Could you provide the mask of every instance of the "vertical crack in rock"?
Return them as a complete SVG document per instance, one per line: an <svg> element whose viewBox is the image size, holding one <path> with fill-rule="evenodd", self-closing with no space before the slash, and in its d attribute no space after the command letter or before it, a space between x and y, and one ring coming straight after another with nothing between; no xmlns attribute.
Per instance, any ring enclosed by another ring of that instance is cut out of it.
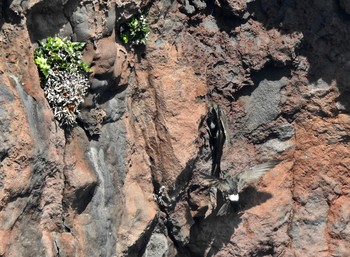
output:
<svg viewBox="0 0 350 257"><path fill-rule="evenodd" d="M0 4L0 56L5 60L0 63L1 140L0 159L0 256L139 256L143 255L194 256L346 256L349 251L349 159L348 143L350 127L349 112L349 24L350 4L345 0L318 1L204 0L120 1L74 0L52 1L45 0L21 1L2 0ZM101 133L94 142L80 136L81 127L74 130L72 143L65 140L63 131L56 127L52 115L39 86L30 43L56 33L80 41L99 40L109 35L109 42L98 44L107 58L101 58L99 75L94 77L96 86L103 88L103 96L90 100L101 107L101 113L93 113L87 103L86 120L100 118L91 133ZM293 161L289 170L279 169L266 175L257 186L258 191L252 189L243 196L248 203L243 213L220 218L204 215L209 208L208 195L203 191L197 174L201 171L209 173L231 172L276 155ZM121 60L108 50L115 51L117 26L145 6L150 20L151 34L144 54L137 51L138 63L130 63L123 47L125 63L113 71L112 64ZM217 109L210 112L206 119L210 142L198 152L196 124L208 113L199 101L207 98L229 111L231 131L235 140L231 145L223 147L229 136ZM139 95L131 95L130 115L122 115L114 93L122 91L120 84L135 88ZM127 66L135 70L136 78L129 78L129 72L121 74ZM160 209L158 213L152 197L152 183ZM177 248L177 253L170 253L170 247ZM120 120L128 120L124 128ZM152 250L163 246L163 251Z"/></svg>
<svg viewBox="0 0 350 257"><path fill-rule="evenodd" d="M57 240L55 237L54 241L55 255L55 257L60 257L60 250L59 246L57 242Z"/></svg>
<svg viewBox="0 0 350 257"><path fill-rule="evenodd" d="M288 237L288 242L285 247L284 252L291 249L293 246L293 237L291 234L292 227L294 218L294 215L296 210L295 206L297 203L295 199L294 200L295 191L294 193L295 187L295 175L293 171L295 162L293 162L293 164L290 169L291 173L292 180L290 189L291 195L291 201L292 201L291 205L291 209L289 214L287 228L286 233Z"/></svg>

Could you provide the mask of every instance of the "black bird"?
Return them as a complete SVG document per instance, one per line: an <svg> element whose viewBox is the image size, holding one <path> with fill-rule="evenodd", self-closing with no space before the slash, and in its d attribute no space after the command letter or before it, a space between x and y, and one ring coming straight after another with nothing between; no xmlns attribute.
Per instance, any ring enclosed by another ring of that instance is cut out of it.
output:
<svg viewBox="0 0 350 257"><path fill-rule="evenodd" d="M256 165L252 167L242 171L237 174L233 175L227 175L222 178L208 175L204 173L201 173L202 178L204 178L208 185L217 189L221 191L225 202L219 210L216 216L221 216L226 215L231 202L239 202L239 195L245 188L258 182L259 179L270 170L276 166L281 161L269 161L264 163Z"/></svg>

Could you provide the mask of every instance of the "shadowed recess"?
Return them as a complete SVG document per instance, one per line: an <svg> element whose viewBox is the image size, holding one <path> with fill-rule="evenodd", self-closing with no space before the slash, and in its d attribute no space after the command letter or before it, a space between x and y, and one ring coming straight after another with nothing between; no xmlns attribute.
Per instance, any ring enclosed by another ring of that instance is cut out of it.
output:
<svg viewBox="0 0 350 257"><path fill-rule="evenodd" d="M290 34L294 32L300 32L303 36L302 42L297 50L297 54L307 57L310 66L308 70L308 78L311 83L316 82L320 79L330 84L335 81L340 94L338 100L345 108L346 113L350 111L347 99L350 95L350 80L348 75L350 71L350 66L348 62L350 59L350 15L347 11L346 6L346 2L342 5L338 0L322 1L315 1L293 0L258 0L248 3L248 10L254 19L264 24L267 29L275 28L280 32L286 34Z"/></svg>
<svg viewBox="0 0 350 257"><path fill-rule="evenodd" d="M95 184L90 184L85 188L79 188L75 193L75 197L72 203L73 210L74 209L76 209L78 214L81 214L86 208L91 201L91 200L94 195L96 184L94 183Z"/></svg>
<svg viewBox="0 0 350 257"><path fill-rule="evenodd" d="M223 247L231 241L231 238L237 228L242 221L241 217L244 211L248 210L265 202L272 198L272 194L258 191L253 187L247 187L240 195L240 202L236 203L231 203L229 214L222 216L216 216L217 210L220 207L219 202L217 209L210 215L205 219L201 218L195 219L195 223L191 228L190 244L185 248L190 252L190 256L214 256ZM206 253L207 249L211 249Z"/></svg>
<svg viewBox="0 0 350 257"><path fill-rule="evenodd" d="M1 29L4 23L19 24L20 24L21 18L21 16L17 13L13 11L10 7L13 1L11 0L2 0L0 3L0 29Z"/></svg>
<svg viewBox="0 0 350 257"><path fill-rule="evenodd" d="M57 35L64 26L70 26L70 21L68 17L71 17L73 13L78 7L81 0L70 0L64 5L58 4L54 1L42 1L36 4L28 11L27 18L27 26L31 42L36 42L45 38L49 36L53 36Z"/></svg>

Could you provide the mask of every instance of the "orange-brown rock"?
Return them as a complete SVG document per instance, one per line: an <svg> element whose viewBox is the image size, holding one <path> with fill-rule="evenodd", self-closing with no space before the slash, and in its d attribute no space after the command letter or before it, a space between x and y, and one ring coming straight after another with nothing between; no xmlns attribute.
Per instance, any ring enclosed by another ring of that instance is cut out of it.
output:
<svg viewBox="0 0 350 257"><path fill-rule="evenodd" d="M350 257L350 174L349 143L350 139L349 96L349 5L344 1L308 1L228 0L206 1L201 0L157 1L142 0L62 1L1 1L0 9L0 256L50 256L83 257L104 256L111 257L134 256L154 257L163 256L227 256ZM58 126L41 86L33 55L37 40L57 34L88 43L83 57L92 67L90 91L81 107L77 126L68 132ZM201 174L235 174L252 165L276 158L282 161L258 181L240 194L238 203L232 203L226 216L215 216L224 201L219 191L205 185ZM119 38L120 25L142 9L150 24L150 36L145 46L124 45Z"/></svg>

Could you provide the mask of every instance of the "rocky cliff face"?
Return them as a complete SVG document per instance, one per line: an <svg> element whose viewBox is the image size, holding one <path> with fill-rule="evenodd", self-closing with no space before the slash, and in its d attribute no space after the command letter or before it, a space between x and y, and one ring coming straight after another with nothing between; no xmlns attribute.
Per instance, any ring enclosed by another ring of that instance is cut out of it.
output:
<svg viewBox="0 0 350 257"><path fill-rule="evenodd" d="M350 256L350 122L349 111L350 5L344 0L319 1L278 0L177 0L150 1L146 0L106 0L102 1L74 0L5 0L0 3L0 117L0 257L74 256L143 256L147 257L170 256L332 256L343 257ZM57 34L87 43L84 59L92 66L91 89L82 106L77 126L69 134L58 126L41 88L33 53L37 41ZM240 196L241 200L228 215L219 217L210 189L204 185L200 172L209 174L220 169L222 173L234 174L251 165L274 159L283 160L280 164L265 175L256 187L249 187ZM145 12L150 24L151 34L146 46L133 48L123 45L118 38L120 25L140 10ZM210 116L219 113L217 121ZM214 130L220 125L224 127L220 131Z"/></svg>

